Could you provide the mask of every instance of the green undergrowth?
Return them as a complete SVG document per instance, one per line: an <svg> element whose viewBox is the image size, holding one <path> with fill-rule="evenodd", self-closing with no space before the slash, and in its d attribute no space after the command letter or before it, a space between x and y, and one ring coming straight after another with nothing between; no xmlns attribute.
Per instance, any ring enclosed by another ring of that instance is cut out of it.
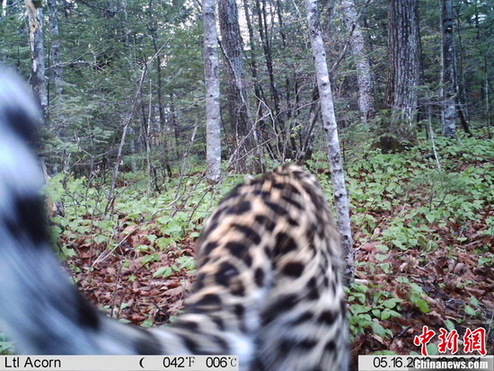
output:
<svg viewBox="0 0 494 371"><path fill-rule="evenodd" d="M465 138L457 141L436 139L436 157L430 142L426 141L404 152L393 154L383 154L375 150L350 150L344 155L356 251L357 281L347 288L350 310L350 325L353 341L363 338L370 344L364 351L371 352L381 349L392 349L389 342L407 332L408 345L428 317L434 314L438 326L453 329L485 314L485 305L468 290L479 285L483 268L492 270L494 265L494 146L493 140ZM108 186L61 174L52 178L46 192L58 208L51 221L54 238L58 243L62 259L73 257L80 246L90 246L96 249L112 251L122 246L127 236L138 234L142 236L132 248L146 255L143 264L159 261L159 256L195 240L199 234L206 218L223 195L235 185L243 181L243 176L233 175L227 177L220 185L212 186L199 174L172 179L160 192L148 192L145 177L138 174L122 174L112 207L106 213ZM331 181L325 154L316 154L307 166L316 174L327 194L331 195ZM467 264L475 264L476 273L464 278L446 264L430 274L431 262L459 261L466 255L475 257ZM196 268L192 258L183 256L170 265L155 269L153 277L165 278L183 269L191 272ZM437 305L436 296L446 296L456 300L459 296L455 317ZM7 351L6 346L0 337L0 351Z"/></svg>
<svg viewBox="0 0 494 371"><path fill-rule="evenodd" d="M12 343L10 342L9 341L4 333L0 332L0 355L9 355L13 353L14 351Z"/></svg>
<svg viewBox="0 0 494 371"><path fill-rule="evenodd" d="M493 290L494 254L494 140L465 138L460 140L436 139L436 156L430 142L425 142L405 152L393 154L384 154L372 150L350 153L346 161L347 179L356 249L357 282L348 288L350 307L350 322L353 339L370 339L367 352L383 349L390 349L400 341L409 344L403 348L397 346L395 352L403 351L408 354L414 347L411 342L424 324L434 327L460 330L479 322L481 317L492 317L491 303ZM453 308L449 307L450 302L455 303Z"/></svg>
<svg viewBox="0 0 494 371"><path fill-rule="evenodd" d="M429 142L425 142L409 151L397 154L384 154L370 150L362 152L346 160L347 183L351 202L352 221L360 234L373 233L379 223L382 229L379 242L384 250L392 248L403 250L412 248L429 249L437 248L442 237L436 233L438 229L477 220L481 211L494 203L494 143L488 140L465 139L460 141L437 140L440 168L433 157ZM236 184L243 180L243 176L230 176L219 186L209 186L204 178L199 175L188 176L180 180L173 180L165 186L167 191L148 193L145 181L134 180L118 188L112 210L105 213L108 190L106 186L91 187L85 179L78 179L65 175L58 175L50 180L47 192L61 212L51 218L57 235L62 235L69 244L84 235L87 243L112 244L116 229L135 227L157 231L149 234L149 243L157 250L164 250L187 237L196 237L205 219L223 195ZM324 161L314 161L310 165L311 170L318 173L318 167L327 172L328 164ZM331 182L329 175L320 175L319 180L329 195ZM488 218L491 227L485 234L493 233L494 218ZM458 243L464 238L458 233Z"/></svg>
<svg viewBox="0 0 494 371"><path fill-rule="evenodd" d="M139 232L146 232L146 241L141 245L133 247L142 251L162 252L178 245L187 238L196 239L204 221L218 201L219 197L235 184L241 181L241 177L231 176L218 186L209 186L201 175L191 175L179 180L172 180L167 186L167 191L149 193L145 182L132 175L132 181L124 182L125 186L117 188L115 200L109 212L107 205L108 186L91 187L86 180L61 174L51 179L46 191L53 203L57 206L58 212L51 218L55 240L62 241L61 252L62 258L74 255L73 248L83 242L88 245L101 245L110 250L119 246L123 234Z"/></svg>
<svg viewBox="0 0 494 371"><path fill-rule="evenodd" d="M466 138L456 141L436 139L437 159L430 143L426 141L407 151L395 154L383 154L375 150L348 152L346 160L347 183L350 197L356 249L371 249L370 261L357 259L357 271L364 278L368 275L394 277L397 291L392 293L385 281L366 280L365 284L353 284L348 290L351 306L351 327L354 338L369 331L383 339L391 338L396 330L384 327L386 321L401 316L404 310L414 310L422 314L431 312L428 295L407 271L402 274L398 271L408 264L409 254L413 250L416 265L424 265L438 250L454 259L470 240L464 229L477 221L486 224L477 233L486 236L485 243L476 243L474 252L479 255L478 264L492 268L494 257L489 245L494 235L494 217L491 212L494 201L494 145L492 140ZM63 215L53 217L57 239L64 241L62 255L74 255L73 248L82 242L112 249L118 247L121 242L121 231L133 232L134 228L146 233L146 240L135 248L149 253L150 261L159 254L179 245L186 239L196 239L206 218L223 195L244 178L240 176L230 176L219 186L210 187L200 174L174 180L166 185L167 191L149 194L146 190L146 183L134 175L125 187L119 187L112 212L105 214L107 187L88 187L88 181L60 175L52 179L48 191L55 202L63 205ZM308 165L318 176L327 193L331 193L331 182L324 155L319 154ZM154 276L167 276L184 267L193 270L194 266L187 259L177 266L163 267L154 272Z"/></svg>

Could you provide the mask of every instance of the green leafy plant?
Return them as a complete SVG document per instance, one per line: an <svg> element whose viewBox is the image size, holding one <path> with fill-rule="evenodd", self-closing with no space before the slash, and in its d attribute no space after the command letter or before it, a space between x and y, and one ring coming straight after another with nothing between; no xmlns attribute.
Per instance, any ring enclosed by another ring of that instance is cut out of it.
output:
<svg viewBox="0 0 494 371"><path fill-rule="evenodd" d="M14 348L12 343L7 339L6 335L2 332L0 332L0 355L9 355L13 353L14 352Z"/></svg>
<svg viewBox="0 0 494 371"><path fill-rule="evenodd" d="M426 295L423 290L420 286L414 283L410 283L411 291L410 295L410 299L411 303L415 305L422 313L429 313L431 310L428 303L424 298Z"/></svg>
<svg viewBox="0 0 494 371"><path fill-rule="evenodd" d="M478 317L480 313L479 309L480 303L478 299L474 297L471 297L469 298L470 304L466 304L464 307L464 310L467 315L474 317Z"/></svg>
<svg viewBox="0 0 494 371"><path fill-rule="evenodd" d="M177 258L174 265L169 266L161 267L153 273L153 277L167 278L171 276L176 272L180 272L183 268L184 269L190 272L194 271L196 268L196 262L194 258L190 256L182 256Z"/></svg>
<svg viewBox="0 0 494 371"><path fill-rule="evenodd" d="M367 329L371 329L373 333L377 334L384 339L392 336L392 331L382 326L381 322L396 317L400 317L400 304L402 300L394 297L389 293L371 289L367 286L362 284L353 283L348 290L348 300L355 303L350 306L350 317L349 321L352 334L355 336L362 333Z"/></svg>

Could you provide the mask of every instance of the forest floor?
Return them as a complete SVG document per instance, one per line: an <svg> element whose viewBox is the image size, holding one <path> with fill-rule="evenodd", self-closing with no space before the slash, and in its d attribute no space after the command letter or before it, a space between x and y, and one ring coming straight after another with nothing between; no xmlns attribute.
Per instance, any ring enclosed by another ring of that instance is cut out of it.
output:
<svg viewBox="0 0 494 371"><path fill-rule="evenodd" d="M494 354L494 141L487 139L469 139L464 141L437 143L439 158L437 162L427 143L403 153L384 155L374 151L361 151L357 157L347 154L348 185L352 201L352 217L356 256L356 281L348 289L353 356L369 354L419 354L422 350L431 354L452 354L456 342L459 354L479 355L484 345L487 354ZM123 321L147 327L163 325L173 321L183 308L183 301L194 280L194 241L206 216L225 189L239 180L235 178L213 195L208 188L196 188L201 181L190 177L186 186L194 189L180 194L189 195L186 202L176 202L176 192L168 198L167 207L163 208L163 200L146 195L139 199L134 193L119 205L117 197L115 216L111 222L94 214L100 192L95 186L94 193L83 192L78 180L60 182L55 194L70 194L68 198L59 197L57 201L64 203L64 216L54 218L62 254L77 283L87 297L110 315ZM323 156L307 164L317 174L323 187L330 193L330 178L327 173L327 165ZM147 213L139 211L150 205L156 207ZM424 329L433 332L430 339L424 337ZM82 204L90 199L91 208Z"/></svg>
<svg viewBox="0 0 494 371"><path fill-rule="evenodd" d="M348 290L353 355L374 354L420 354L423 342L414 345L415 336L423 335L424 325L436 335L425 346L429 354L451 354L456 340L459 354L479 355L480 350L468 337L466 332L485 328L485 347L488 354L494 353L494 141L486 140L437 144L441 158L436 162L427 145L399 154L383 155L372 150L356 160L348 168L357 268L357 280ZM67 260L70 267L94 267L90 269L77 269L74 273L76 281L87 296L114 317L145 326L166 324L182 311L184 299L193 282L194 239L201 227L202 216L192 226L184 227L182 238L166 248L166 253L157 253L150 235L158 239L171 237L153 220L130 225L122 224L114 239L120 243L108 254L102 254L101 244L86 240L82 233L79 241L72 239L61 243L78 245L77 254ZM318 174L323 187L330 189L330 180L324 170L327 166L321 158L308 165ZM450 342L441 341L441 328L449 336ZM128 216L122 213L118 219L125 220Z"/></svg>

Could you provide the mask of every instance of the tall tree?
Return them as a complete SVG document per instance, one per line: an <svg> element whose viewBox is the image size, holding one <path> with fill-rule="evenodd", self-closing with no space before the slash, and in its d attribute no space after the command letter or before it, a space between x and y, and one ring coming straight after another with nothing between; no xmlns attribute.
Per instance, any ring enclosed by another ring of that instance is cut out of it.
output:
<svg viewBox="0 0 494 371"><path fill-rule="evenodd" d="M458 115L464 131L471 135L465 112L461 104L457 70L456 65L456 49L453 18L453 7L452 0L441 0L441 25L442 47L441 96L442 101L441 110L441 121L444 135L451 138L456 136L457 122Z"/></svg>
<svg viewBox="0 0 494 371"><path fill-rule="evenodd" d="M43 10L42 1L38 0L25 0L28 17L30 42L32 63L31 80L31 84L39 99L42 110L46 121L48 114L48 95L47 84L45 76L45 69L44 37L43 16Z"/></svg>
<svg viewBox="0 0 494 371"><path fill-rule="evenodd" d="M355 272L353 242L349 212L349 201L345 183L345 178L340 147L332 93L324 46L321 33L320 18L317 4L317 0L306 0L307 16L311 43L315 66L323 124L323 128L326 134L326 138L328 147L328 156L332 171L331 172L334 189L334 196L338 217L338 228L341 234L346 263L345 276L347 281L353 281Z"/></svg>
<svg viewBox="0 0 494 371"><path fill-rule="evenodd" d="M456 137L456 110L455 105L457 90L457 83L455 61L455 44L453 30L453 12L451 0L441 0L442 10L441 15L442 57L441 90L442 105L441 106L441 118L443 130L443 134L447 137Z"/></svg>
<svg viewBox="0 0 494 371"><path fill-rule="evenodd" d="M284 122L281 111L280 100L278 89L276 85L273 58L272 41L269 36L270 25L268 23L269 18L273 18L268 15L266 0L255 0L255 5L257 17L259 37L262 47L266 68L269 78L269 90L271 95L272 103L271 105L266 102L266 106L270 107L271 115L273 118L275 130L283 132Z"/></svg>
<svg viewBox="0 0 494 371"><path fill-rule="evenodd" d="M346 25L350 32L350 41L352 52L356 62L357 79L359 94L359 109L361 113L362 123L366 124L370 119L374 118L376 111L373 87L374 87L373 76L366 48L363 31L357 13L354 0L342 0L341 5Z"/></svg>
<svg viewBox="0 0 494 371"><path fill-rule="evenodd" d="M48 0L49 20L50 25L51 41L51 62L53 74L53 82L55 89L55 93L59 95L63 94L64 89L63 76L63 71L61 53L61 41L59 29L58 18L58 11L57 0Z"/></svg>
<svg viewBox="0 0 494 371"><path fill-rule="evenodd" d="M420 44L419 33L418 0L389 0L388 11L389 22L388 31L389 59L389 68L387 102L391 109L391 131L397 133L408 136L414 134L411 129L416 120L418 101L418 95L420 64Z"/></svg>
<svg viewBox="0 0 494 371"><path fill-rule="evenodd" d="M204 63L206 94L206 123L207 141L206 145L207 149L207 175L209 180L215 182L219 180L221 173L221 142L220 119L220 96L219 73L218 46L218 36L216 26L216 0L203 0L202 4L204 29Z"/></svg>
<svg viewBox="0 0 494 371"><path fill-rule="evenodd" d="M259 157L254 155L257 143L254 139L256 135L256 129L250 113L245 71L245 58L243 50L243 45L238 18L238 12L237 5L235 0L218 0L218 7L219 21L221 36L221 44L225 59L228 79L228 101L229 116L236 146L232 160L234 168L237 172L244 172L248 170L254 170L257 166L252 167L253 163L251 159L255 159L259 160Z"/></svg>
<svg viewBox="0 0 494 371"><path fill-rule="evenodd" d="M154 0L149 0L149 7L147 12L148 18L148 22L147 26L149 33L151 37L153 49L156 55L156 59L157 87L157 99L159 118L159 126L161 131L163 131L163 127L165 122L165 118L162 95L162 87L163 83L162 70L162 59L160 55L160 48L158 39L158 35L159 23L156 18L156 11L154 8Z"/></svg>
<svg viewBox="0 0 494 371"><path fill-rule="evenodd" d="M258 49L255 41L254 28L252 22L251 7L250 9L249 0L243 0L243 7L248 34L249 58L249 62L251 73L251 80L254 86L254 93L256 101L266 102L263 87L259 78L258 65L256 58L258 54ZM263 118L264 107L262 104L257 107L256 128L259 134L257 140L263 142L265 141L263 130L262 130L265 125L265 121Z"/></svg>

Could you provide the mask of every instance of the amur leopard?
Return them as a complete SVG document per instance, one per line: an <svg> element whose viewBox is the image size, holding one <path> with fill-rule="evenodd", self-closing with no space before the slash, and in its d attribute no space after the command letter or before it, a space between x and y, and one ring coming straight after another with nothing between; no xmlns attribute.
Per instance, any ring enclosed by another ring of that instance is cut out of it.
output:
<svg viewBox="0 0 494 371"><path fill-rule="evenodd" d="M236 187L220 203L207 222L197 245L198 266L195 286L178 321L165 329L146 329L121 323L104 315L85 300L66 276L52 250L45 220L42 194L43 176L34 149L40 117L38 109L21 81L10 73L2 72L0 76L0 317L3 327L15 342L19 351L29 354L168 354L172 355L201 354L231 354L239 356L241 370L301 370L347 370L347 348L346 307L341 276L341 254L338 236L326 201L314 177L297 166L284 166L269 174Z"/></svg>

